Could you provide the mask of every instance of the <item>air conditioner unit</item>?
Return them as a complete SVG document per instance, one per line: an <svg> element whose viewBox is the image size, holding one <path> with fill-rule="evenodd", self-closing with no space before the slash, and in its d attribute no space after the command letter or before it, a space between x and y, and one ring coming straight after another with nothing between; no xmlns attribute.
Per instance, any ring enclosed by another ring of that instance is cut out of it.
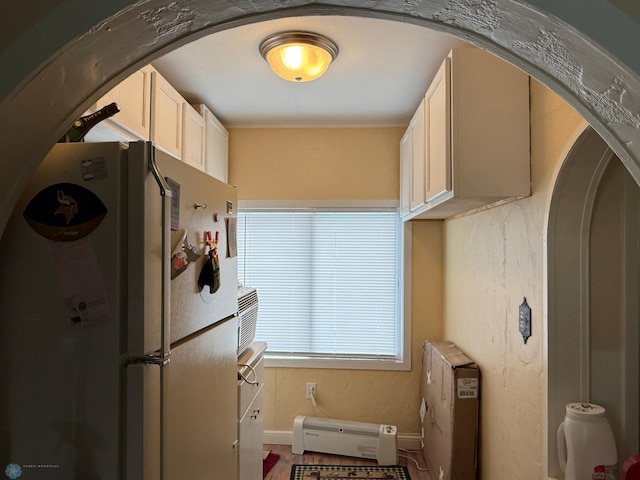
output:
<svg viewBox="0 0 640 480"><path fill-rule="evenodd" d="M296 454L301 454L305 451L310 451L374 459L381 465L394 465L398 464L397 435L397 426L376 424L303 416L297 416L294 421L293 431L292 452Z"/></svg>
<svg viewBox="0 0 640 480"><path fill-rule="evenodd" d="M258 315L258 296L255 288L247 287L239 287L238 292L238 356L240 356L254 339L255 335Z"/></svg>

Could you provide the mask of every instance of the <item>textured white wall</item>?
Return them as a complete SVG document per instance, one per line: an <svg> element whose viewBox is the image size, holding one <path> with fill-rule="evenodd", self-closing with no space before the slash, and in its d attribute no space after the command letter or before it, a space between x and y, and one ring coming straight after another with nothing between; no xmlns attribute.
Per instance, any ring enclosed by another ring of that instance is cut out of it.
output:
<svg viewBox="0 0 640 480"><path fill-rule="evenodd" d="M544 287L543 268L545 241L545 220L557 170L576 128L584 123L583 119L569 106L546 88L532 80L531 91L531 151L532 195L528 198L468 216L445 221L444 236L444 337L454 342L480 365L482 374L480 463L482 479L506 479L535 480L545 478L544 457L545 370L544 357ZM525 296L532 311L532 335L525 345L518 329L518 308Z"/></svg>

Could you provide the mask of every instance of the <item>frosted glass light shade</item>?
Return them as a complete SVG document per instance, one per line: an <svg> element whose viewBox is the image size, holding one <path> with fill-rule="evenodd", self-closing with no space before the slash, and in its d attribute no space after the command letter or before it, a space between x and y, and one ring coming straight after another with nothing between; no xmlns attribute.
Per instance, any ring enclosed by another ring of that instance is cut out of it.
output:
<svg viewBox="0 0 640 480"><path fill-rule="evenodd" d="M338 47L326 37L310 32L291 31L278 33L266 38L261 44L259 50L274 72L283 79L294 82L305 82L313 80L321 76L338 54Z"/></svg>

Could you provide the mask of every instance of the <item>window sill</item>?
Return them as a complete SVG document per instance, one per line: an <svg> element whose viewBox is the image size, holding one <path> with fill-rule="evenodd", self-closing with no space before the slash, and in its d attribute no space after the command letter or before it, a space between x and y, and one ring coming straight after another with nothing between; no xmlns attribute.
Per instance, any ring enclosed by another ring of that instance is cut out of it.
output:
<svg viewBox="0 0 640 480"><path fill-rule="evenodd" d="M270 368L307 368L330 369L357 370L405 371L411 370L410 358L403 360L388 359L356 359L334 358L320 358L304 356L282 356L267 353L265 356L265 367Z"/></svg>

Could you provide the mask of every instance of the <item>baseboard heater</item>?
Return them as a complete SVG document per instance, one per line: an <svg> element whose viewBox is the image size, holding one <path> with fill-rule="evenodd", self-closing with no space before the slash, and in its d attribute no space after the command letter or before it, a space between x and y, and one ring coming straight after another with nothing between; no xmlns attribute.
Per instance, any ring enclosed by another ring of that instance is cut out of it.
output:
<svg viewBox="0 0 640 480"><path fill-rule="evenodd" d="M307 451L374 459L381 465L396 465L398 461L397 438L397 427L390 425L374 424L305 416L297 416L294 421L292 445L292 453L301 454Z"/></svg>

